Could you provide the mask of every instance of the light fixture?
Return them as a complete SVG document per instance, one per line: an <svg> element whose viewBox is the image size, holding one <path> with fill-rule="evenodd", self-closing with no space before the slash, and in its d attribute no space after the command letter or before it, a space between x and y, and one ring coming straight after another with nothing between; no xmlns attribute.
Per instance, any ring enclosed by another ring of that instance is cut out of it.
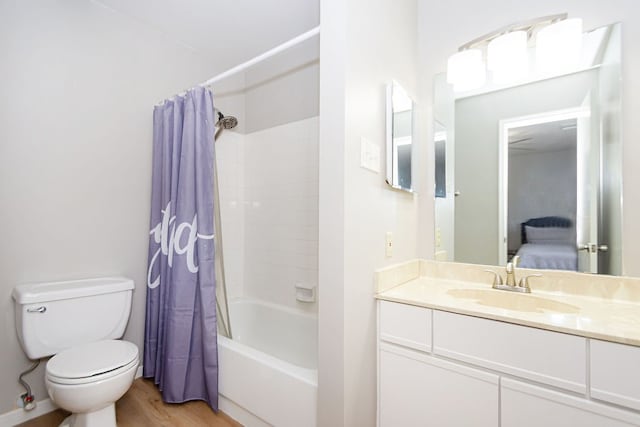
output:
<svg viewBox="0 0 640 427"><path fill-rule="evenodd" d="M527 32L523 30L519 30L506 33L495 38L488 43L487 50L487 67L492 73L492 79L494 83L499 84L513 83L522 79L526 76L528 71Z"/></svg>
<svg viewBox="0 0 640 427"><path fill-rule="evenodd" d="M581 57L582 45L582 19L578 18L571 18L554 23L540 30L536 37L536 67L539 72L543 74L557 74L571 70L578 66Z"/></svg>
<svg viewBox="0 0 640 427"><path fill-rule="evenodd" d="M467 49L458 52L450 56L448 60L447 73L447 81L454 85L454 90L458 92L476 89L484 85L486 77L486 72L484 63L482 57L482 51L479 49Z"/></svg>
<svg viewBox="0 0 640 427"><path fill-rule="evenodd" d="M565 73L579 68L582 54L582 20L578 18L567 19L567 14L557 14L512 24L473 40L463 45L448 59L447 80L456 92L465 92L480 88L485 84L487 69L491 72L492 84L501 85L523 82L530 78L546 77ZM530 59L535 61L535 73L531 76L529 63ZM483 57L486 51L487 68L485 68ZM533 44L535 44L535 59L533 53Z"/></svg>

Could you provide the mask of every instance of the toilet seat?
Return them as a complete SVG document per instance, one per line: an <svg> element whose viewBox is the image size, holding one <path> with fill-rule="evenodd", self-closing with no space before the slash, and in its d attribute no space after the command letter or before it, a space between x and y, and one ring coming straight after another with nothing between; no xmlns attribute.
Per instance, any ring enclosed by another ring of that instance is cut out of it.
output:
<svg viewBox="0 0 640 427"><path fill-rule="evenodd" d="M47 379L52 382L60 384L83 384L101 381L121 374L130 370L138 365L138 348L133 343L117 340L104 340L75 347L65 350L52 357L47 364L46 371Z"/></svg>

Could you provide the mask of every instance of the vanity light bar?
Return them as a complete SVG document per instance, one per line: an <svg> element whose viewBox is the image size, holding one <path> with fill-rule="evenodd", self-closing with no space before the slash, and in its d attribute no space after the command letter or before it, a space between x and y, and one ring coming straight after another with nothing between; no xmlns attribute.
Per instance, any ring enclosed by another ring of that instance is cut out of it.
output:
<svg viewBox="0 0 640 427"><path fill-rule="evenodd" d="M541 17L509 25L473 40L461 46L456 53L449 57L447 65L447 81L453 85L456 92L462 92L480 88L485 84L487 68L491 72L493 83L500 85L515 83L526 79L529 74L529 42L536 37L536 70L539 75L556 75L573 68L579 63L582 47L582 20L578 18L568 19L568 15L565 13ZM486 68L483 57L483 50L486 50L487 61Z"/></svg>
<svg viewBox="0 0 640 427"><path fill-rule="evenodd" d="M564 71L568 71L576 67L580 60L581 54L583 30L582 18L571 18L559 22L541 29L537 35L536 40L536 65L539 72L546 74L551 74Z"/></svg>
<svg viewBox="0 0 640 427"><path fill-rule="evenodd" d="M462 91L471 90L480 87L485 83L486 75L485 65L482 56L482 50L473 48L461 51L450 56L447 63L447 82L453 85L455 91Z"/></svg>
<svg viewBox="0 0 640 427"><path fill-rule="evenodd" d="M487 68L493 72L493 79L494 83L508 83L519 80L526 76L528 69L528 54L527 50L528 38L528 31L522 30L516 30L499 36L493 39L488 43L487 50Z"/></svg>
<svg viewBox="0 0 640 427"><path fill-rule="evenodd" d="M528 38L531 38L535 30L540 27L549 25L567 19L569 14L564 13L560 14L546 16L511 24L486 34L462 45L459 47L458 51L481 47L487 44L494 39L505 34L516 31L526 31L528 35Z"/></svg>

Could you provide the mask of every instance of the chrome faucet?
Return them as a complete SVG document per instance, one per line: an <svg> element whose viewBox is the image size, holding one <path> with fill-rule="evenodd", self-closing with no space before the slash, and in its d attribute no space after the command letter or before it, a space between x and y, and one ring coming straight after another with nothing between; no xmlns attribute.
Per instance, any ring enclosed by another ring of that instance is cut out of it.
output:
<svg viewBox="0 0 640 427"><path fill-rule="evenodd" d="M515 287L517 282L516 277L515 269L519 262L519 256L517 255L512 258L512 260L506 264L506 286Z"/></svg>
<svg viewBox="0 0 640 427"><path fill-rule="evenodd" d="M504 283L500 274L492 270L484 270L494 274L494 278L492 288L500 290L515 291L515 292L530 293L531 291L528 281L529 277L542 277L542 274L533 274L525 276L518 282L516 278L516 268L519 262L519 256L515 255L511 261L507 263L506 270L506 280Z"/></svg>

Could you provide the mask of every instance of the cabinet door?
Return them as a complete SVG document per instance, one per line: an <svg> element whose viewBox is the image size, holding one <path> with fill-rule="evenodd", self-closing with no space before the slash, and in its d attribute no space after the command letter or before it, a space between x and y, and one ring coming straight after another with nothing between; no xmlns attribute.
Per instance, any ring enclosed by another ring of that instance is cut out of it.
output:
<svg viewBox="0 0 640 427"><path fill-rule="evenodd" d="M570 426L591 427L627 427L640 425L640 415L627 411L600 404L571 395L549 390L517 381L503 378L501 382L501 427L566 427Z"/></svg>
<svg viewBox="0 0 640 427"><path fill-rule="evenodd" d="M640 411L640 347L636 347L597 340L590 340L591 397L631 408Z"/></svg>
<svg viewBox="0 0 640 427"><path fill-rule="evenodd" d="M492 374L461 366L422 354L388 345L382 344L380 348L379 399L378 403L379 427L390 427L435 426L442 427L494 427L498 425L498 377Z"/></svg>

